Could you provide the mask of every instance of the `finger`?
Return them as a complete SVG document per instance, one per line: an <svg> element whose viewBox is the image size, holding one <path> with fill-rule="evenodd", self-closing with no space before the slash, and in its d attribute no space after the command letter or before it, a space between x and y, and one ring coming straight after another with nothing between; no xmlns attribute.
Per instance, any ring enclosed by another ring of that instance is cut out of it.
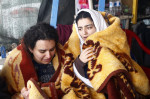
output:
<svg viewBox="0 0 150 99"><path fill-rule="evenodd" d="M25 99L29 99L29 93L27 91L25 94L24 92L24 97Z"/></svg>
<svg viewBox="0 0 150 99"><path fill-rule="evenodd" d="M28 91L28 89L29 88L25 87L25 90Z"/></svg>
<svg viewBox="0 0 150 99"><path fill-rule="evenodd" d="M30 93L31 88L29 88L28 91Z"/></svg>
<svg viewBox="0 0 150 99"><path fill-rule="evenodd" d="M85 51L92 50L93 50L93 47L89 47L85 49Z"/></svg>
<svg viewBox="0 0 150 99"><path fill-rule="evenodd" d="M26 99L28 99L29 95L29 90L25 92L24 93L25 98L26 96Z"/></svg>
<svg viewBox="0 0 150 99"><path fill-rule="evenodd" d="M25 86L23 89L22 87L21 93L25 92L26 90L27 92L27 88Z"/></svg>
<svg viewBox="0 0 150 99"><path fill-rule="evenodd" d="M91 60L94 59L94 57L90 57L86 60L89 61Z"/></svg>
<svg viewBox="0 0 150 99"><path fill-rule="evenodd" d="M87 54L94 53L93 50L94 49L89 49L91 50L88 50L84 53Z"/></svg>
<svg viewBox="0 0 150 99"><path fill-rule="evenodd" d="M82 55L86 55L92 52L93 52L93 48L91 47L88 48L81 52Z"/></svg>
<svg viewBox="0 0 150 99"><path fill-rule="evenodd" d="M83 50L85 52L92 49L92 47L89 47Z"/></svg>
<svg viewBox="0 0 150 99"><path fill-rule="evenodd" d="M87 54L86 57L87 58L94 56L94 53L89 53L91 54Z"/></svg>

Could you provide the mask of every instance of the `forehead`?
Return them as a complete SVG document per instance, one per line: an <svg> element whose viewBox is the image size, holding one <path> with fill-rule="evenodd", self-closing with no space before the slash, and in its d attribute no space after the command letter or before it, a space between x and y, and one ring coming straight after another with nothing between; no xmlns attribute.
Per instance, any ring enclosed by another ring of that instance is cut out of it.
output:
<svg viewBox="0 0 150 99"><path fill-rule="evenodd" d="M35 45L34 49L50 49L55 47L55 41L53 40L38 40Z"/></svg>
<svg viewBox="0 0 150 99"><path fill-rule="evenodd" d="M82 27L93 23L93 21L91 19L87 18L81 18L83 19L79 19L77 23L78 27Z"/></svg>

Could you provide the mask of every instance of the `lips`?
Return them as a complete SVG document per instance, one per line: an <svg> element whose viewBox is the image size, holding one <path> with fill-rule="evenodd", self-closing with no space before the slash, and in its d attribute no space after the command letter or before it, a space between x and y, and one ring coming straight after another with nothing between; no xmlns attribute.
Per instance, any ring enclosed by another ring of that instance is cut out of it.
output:
<svg viewBox="0 0 150 99"><path fill-rule="evenodd" d="M86 40L87 37L84 37L82 38Z"/></svg>
<svg viewBox="0 0 150 99"><path fill-rule="evenodd" d="M50 59L44 59L45 62L50 62L51 61L51 57Z"/></svg>

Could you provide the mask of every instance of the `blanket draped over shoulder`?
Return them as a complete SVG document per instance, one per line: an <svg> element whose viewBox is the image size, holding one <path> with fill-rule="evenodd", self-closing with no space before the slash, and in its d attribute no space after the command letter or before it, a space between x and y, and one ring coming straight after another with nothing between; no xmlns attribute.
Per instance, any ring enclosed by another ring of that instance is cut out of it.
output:
<svg viewBox="0 0 150 99"><path fill-rule="evenodd" d="M43 97L44 98L45 96L52 97L52 95L53 93L49 90L52 89L50 85L56 81L60 79L60 73L62 66L61 68L61 63L58 58L58 53L55 55L57 60L53 63L56 71L52 78L50 80L47 84L38 82L38 77L32 62L32 60L31 58L25 49L24 50L23 44L20 44L18 47L13 50L12 51L6 59L4 65L4 67L2 69L1 76L5 78L7 82L8 86L8 90L12 93L14 98L19 97L21 97L20 93L22 88L26 86L27 87L31 88L30 92L31 94L29 95L30 99L32 98L30 97L36 96L40 98L39 96ZM44 95L45 93L41 91L41 89L48 92ZM36 98L34 97L34 99L38 99ZM57 81L56 84L58 83ZM57 89L59 89L58 87Z"/></svg>
<svg viewBox="0 0 150 99"><path fill-rule="evenodd" d="M55 72L54 74L48 83L46 83L38 82L38 77L34 67L32 61L31 57L27 53L23 46L23 44L20 44L19 46L12 51L6 59L4 66L1 73L1 76L5 78L7 82L8 86L8 89L13 96L11 97L14 99L23 99L23 97L21 94L21 89L26 86L28 88L30 88L29 97L29 99L53 99L77 99L85 97L90 97L89 94L89 92L86 86L82 81L78 80L77 79L72 70L70 67L65 68L63 71L64 67L63 63L67 64L67 59L65 62L65 57L67 58L68 55L65 55L65 53L62 49L61 50L62 46L58 44L59 48L56 53L54 58L52 62L55 70ZM63 84L63 83L67 83L68 84L67 86ZM69 82L72 81L72 83Z"/></svg>
<svg viewBox="0 0 150 99"><path fill-rule="evenodd" d="M135 97L133 88L129 85L133 85L133 86L137 92L143 95L150 95L150 90L149 81L141 68L135 61L131 59L130 54L130 50L127 41L126 35L120 27L120 20L116 17L110 15L108 17L111 24L108 28L100 32L95 33L88 37L83 46L83 50L91 45L96 53L94 59L88 62L88 72L87 70L88 77L93 87L94 88L89 88L79 79L75 75L73 71L73 63L76 58L80 55L80 42L74 26L73 24L73 31L69 39L66 43L63 48L59 44L59 49L56 54L53 60L53 64L56 71L55 73L48 83L44 83L38 82L38 78L32 62L32 60L26 52L22 45L20 45L12 51L8 57L7 57L0 76L5 77L9 88L9 91L14 94L15 99L18 97L22 97L20 94L21 89L25 86L30 88L29 99L46 99L50 98L55 99L91 99L104 99L106 98L104 94L105 90L109 93L110 92L112 93L114 87L117 87L123 97L131 97L129 96ZM105 17L105 12L101 14ZM114 98L109 98L112 99Z"/></svg>
<svg viewBox="0 0 150 99"><path fill-rule="evenodd" d="M127 99L132 97L136 98L134 91L135 93L135 91L143 95L148 95L150 94L150 90L149 81L146 75L140 66L133 60L132 59L130 55L130 49L128 45L128 43L125 32L120 28L120 19L111 15L108 15L108 20L105 19L107 23L109 21L110 25L109 27L102 31L94 33L87 38L83 45L83 49L87 48L88 47L93 47L95 53L95 58L92 60L88 62L88 69L87 71L88 77L92 85L94 90L99 93L103 93L106 88L108 94L108 98L112 96L112 98L109 99L113 99L113 96L113 95L109 96L110 91L115 93L115 92L113 88L116 87L122 97L127 97ZM80 54L80 42L78 36L76 32L75 25L73 25L73 31L69 39L64 46L64 48L65 52L69 54L71 57L67 59L73 59L77 58ZM104 17L106 13L105 12L101 12L101 13Z"/></svg>

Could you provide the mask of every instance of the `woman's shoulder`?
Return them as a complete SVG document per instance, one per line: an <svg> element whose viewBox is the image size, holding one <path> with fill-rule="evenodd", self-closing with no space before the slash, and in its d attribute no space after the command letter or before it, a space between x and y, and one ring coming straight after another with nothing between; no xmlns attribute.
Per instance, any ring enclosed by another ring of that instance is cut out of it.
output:
<svg viewBox="0 0 150 99"><path fill-rule="evenodd" d="M19 62L20 61L21 62L23 55L22 57L23 51L23 50L20 45L18 46L11 51L10 51L5 60L4 67L6 65L10 65L14 63L12 62L18 61Z"/></svg>
<svg viewBox="0 0 150 99"><path fill-rule="evenodd" d="M20 45L18 46L9 52L8 56L5 58L11 57L15 57L19 55L17 54L21 54L22 50L20 47Z"/></svg>

